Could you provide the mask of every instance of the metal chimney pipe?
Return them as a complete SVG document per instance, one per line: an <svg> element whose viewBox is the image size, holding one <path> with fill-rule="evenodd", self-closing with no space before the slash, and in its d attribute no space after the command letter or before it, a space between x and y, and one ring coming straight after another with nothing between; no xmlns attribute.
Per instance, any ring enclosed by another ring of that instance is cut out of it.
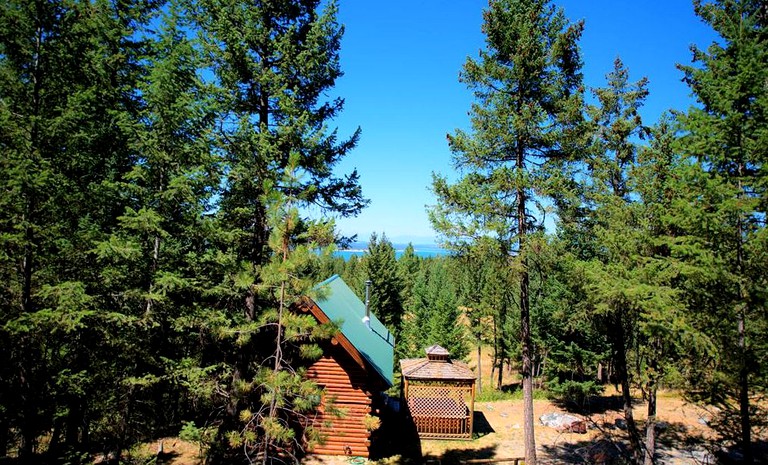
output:
<svg viewBox="0 0 768 465"><path fill-rule="evenodd" d="M365 285L365 316L363 319L364 324L370 329L370 294L371 280L366 280Z"/></svg>

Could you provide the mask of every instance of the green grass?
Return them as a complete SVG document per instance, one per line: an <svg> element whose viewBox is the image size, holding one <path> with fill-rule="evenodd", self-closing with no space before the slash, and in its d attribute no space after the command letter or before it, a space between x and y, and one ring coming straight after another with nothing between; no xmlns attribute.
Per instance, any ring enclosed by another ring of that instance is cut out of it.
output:
<svg viewBox="0 0 768 465"><path fill-rule="evenodd" d="M523 396L522 390L503 391L493 388L486 388L476 393L475 402L490 402L499 401L522 400ZM547 399L547 391L540 389L535 389L533 395L534 399Z"/></svg>

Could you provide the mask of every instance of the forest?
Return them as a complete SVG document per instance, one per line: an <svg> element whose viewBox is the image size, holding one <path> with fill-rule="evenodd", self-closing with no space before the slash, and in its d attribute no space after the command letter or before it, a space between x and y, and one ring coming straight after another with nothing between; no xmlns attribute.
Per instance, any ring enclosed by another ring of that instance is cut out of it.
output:
<svg viewBox="0 0 768 465"><path fill-rule="evenodd" d="M354 239L338 234L333 219L358 215L369 203L357 172L338 173L337 164L353 154L361 133L339 134L332 122L343 111L344 99L327 97L342 73L339 59L342 32L336 0L3 0L0 11L0 463L92 463L98 453L117 463L138 463L131 449L158 437L180 436L197 442L209 464L295 462L318 437L304 420L319 404L323 388L305 379L303 367L319 356L319 344L337 329L290 310L299 297L318 292L314 285L337 273L363 298L366 280L371 282L370 307L397 337L395 358L420 356L425 346L440 343L456 358L473 359L483 347L492 350L494 381L480 392L500 391L503 369L518 372L525 406L526 464L537 463L531 400L538 392L578 407L613 383L621 392L632 463L654 464L656 396L660 389L676 389L690 401L718 407L712 426L743 463L758 463L756 432L768 426L768 273L768 196L768 6L761 0L694 0L693 9L720 38L705 49L693 47L693 65L677 65L696 102L689 110L665 113L658 121L643 121L639 112L649 92L641 70L630 71L618 58L601 88L584 86L579 41L585 23L571 21L556 4L543 0L490 0L483 14L484 49L466 61L459 78L473 94L469 128L448 133L454 174L435 172L431 188L438 201L428 212L448 256L419 259L410 246L399 259L384 231L369 238L367 254L345 260L333 253ZM648 405L648 422L636 424L631 410L639 391Z"/></svg>

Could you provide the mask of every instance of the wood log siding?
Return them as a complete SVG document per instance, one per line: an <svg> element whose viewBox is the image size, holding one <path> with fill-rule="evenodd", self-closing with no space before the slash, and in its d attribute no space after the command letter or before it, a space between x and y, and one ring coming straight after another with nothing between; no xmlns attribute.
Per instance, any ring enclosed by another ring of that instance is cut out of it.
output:
<svg viewBox="0 0 768 465"><path fill-rule="evenodd" d="M325 437L325 444L315 446L311 451L318 454L368 456L370 432L365 429L364 417L371 412L372 404L371 392L375 392L369 384L369 374L337 345L328 345L324 350L325 355L308 369L307 376L326 389L323 404L328 400L333 399L335 408L346 413L341 418L331 415L322 405L313 423Z"/></svg>

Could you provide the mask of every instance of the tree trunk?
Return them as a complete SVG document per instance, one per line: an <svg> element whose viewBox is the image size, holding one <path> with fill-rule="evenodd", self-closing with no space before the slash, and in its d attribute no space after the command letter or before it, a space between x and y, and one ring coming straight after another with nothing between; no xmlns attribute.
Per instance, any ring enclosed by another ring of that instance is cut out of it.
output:
<svg viewBox="0 0 768 465"><path fill-rule="evenodd" d="M36 426L37 416L37 406L33 399L30 398L33 391L31 384L28 381L26 374L25 366L18 366L21 396L20 409L22 413L23 417L19 426L20 442L18 452L19 461L23 464L32 462L32 457L37 436L37 430Z"/></svg>
<svg viewBox="0 0 768 465"><path fill-rule="evenodd" d="M34 446L36 442L36 435L34 431L35 429L31 423L31 419L22 424L21 427L21 439L18 452L18 455L20 463L24 464L33 462L33 458Z"/></svg>
<svg viewBox="0 0 768 465"><path fill-rule="evenodd" d="M634 463L641 463L642 459L640 437L634 418L626 355L626 337L620 314L616 314L614 318L612 332L613 335L612 340L617 380L621 386L623 405L623 411L629 436L632 459Z"/></svg>
<svg viewBox="0 0 768 465"><path fill-rule="evenodd" d="M60 441L63 418L59 417L54 419L52 432L51 433L46 453L49 457L54 458L58 457L59 455L61 445L61 441Z"/></svg>
<svg viewBox="0 0 768 465"><path fill-rule="evenodd" d="M494 343L493 352L493 356L491 366L491 370L490 379L492 384L495 376L495 371L496 369L499 350L499 340L497 328L497 318L493 318L493 339ZM500 386L497 386L497 389L500 389Z"/></svg>
<svg viewBox="0 0 768 465"><path fill-rule="evenodd" d="M69 406L69 412L67 416L65 435L65 444L67 448L72 449L77 448L79 441L79 432L80 426L83 422L83 416L79 398L75 397L70 399Z"/></svg>
<svg viewBox="0 0 768 465"><path fill-rule="evenodd" d="M737 315L738 335L738 345L740 354L740 366L738 383L739 387L739 400L741 427L741 440L745 463L752 463L750 410L749 391L749 374L745 324L749 295L744 283L746 273L743 244L744 226L744 221L740 213L737 219L737 234L736 267L740 280L740 298L744 307L740 309ZM746 167L743 161L739 159L738 172L739 177L737 198L740 202L744 195L744 190L741 179L745 172Z"/></svg>
<svg viewBox="0 0 768 465"><path fill-rule="evenodd" d="M503 375L504 361L506 352L506 348L504 334L504 325L506 318L507 311L506 304L502 304L501 310L499 317L498 333L499 345L499 349L497 355L498 364L497 383L497 389L501 390L503 386Z"/></svg>
<svg viewBox="0 0 768 465"><path fill-rule="evenodd" d="M751 444L751 428L750 411L749 388L749 375L747 362L744 313L740 311L738 319L738 327L739 339L738 343L741 357L739 375L739 398L741 429L741 440L745 463L753 463Z"/></svg>
<svg viewBox="0 0 768 465"><path fill-rule="evenodd" d="M481 349L482 345L478 336L477 345L477 378L478 392L482 392L482 378Z"/></svg>
<svg viewBox="0 0 768 465"><path fill-rule="evenodd" d="M645 454L644 465L653 465L655 462L654 458L655 454L655 445L656 437L655 433L656 425L657 393L658 385L654 377L650 382L648 388L648 398L645 447ZM654 370L657 367L653 366Z"/></svg>
<svg viewBox="0 0 768 465"><path fill-rule="evenodd" d="M153 299L152 295L154 288L154 280L159 264L159 253L161 242L161 238L159 234L156 234L153 240L153 246L152 259L150 267L148 290L149 295L146 300L145 309L145 316L147 317L151 315L153 306ZM159 192L162 194L164 190L162 185L163 181L163 174L161 171L160 176L160 183Z"/></svg>
<svg viewBox="0 0 768 465"><path fill-rule="evenodd" d="M522 380L524 408L524 422L525 464L536 464L536 451L534 429L533 394L531 352L531 339L530 318L528 302L529 277L527 271L524 271L521 277L521 320L522 354ZM525 263L523 267L525 270Z"/></svg>
<svg viewBox="0 0 768 465"><path fill-rule="evenodd" d="M527 236L526 193L522 187L517 186L517 213L519 254L521 271L520 276L520 305L522 356L523 415L524 429L525 459L526 465L537 465L534 425L532 363L532 346L530 322L529 291L529 276L528 272L525 245ZM518 142L518 148L516 156L516 167L521 170L525 169L523 145Z"/></svg>
<svg viewBox="0 0 768 465"><path fill-rule="evenodd" d="M548 357L548 351L545 351L538 365L537 376L539 380L537 384L537 388L540 389L542 388L543 380L543 373L546 368L546 365Z"/></svg>
<svg viewBox="0 0 768 465"><path fill-rule="evenodd" d="M24 252L22 266L22 312L32 312L32 283L34 260L34 235L33 228L36 206L36 189L31 187L28 193L23 187L22 193L27 197L26 210L22 219L28 224L25 229L25 235ZM30 154L35 155L41 159L39 137L40 132L39 124L41 109L41 102L42 84L44 73L40 62L43 51L44 29L38 24L36 31L35 46L33 58L31 78L33 82L32 101L32 125L30 129ZM37 3L39 15L40 13L40 3ZM39 22L42 18L37 18Z"/></svg>

